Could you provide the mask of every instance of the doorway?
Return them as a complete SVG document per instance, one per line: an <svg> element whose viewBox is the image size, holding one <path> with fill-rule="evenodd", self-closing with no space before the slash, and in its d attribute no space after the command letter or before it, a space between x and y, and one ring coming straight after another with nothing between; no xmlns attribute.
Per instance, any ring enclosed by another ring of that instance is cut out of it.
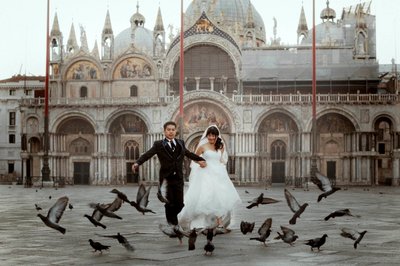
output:
<svg viewBox="0 0 400 266"><path fill-rule="evenodd" d="M331 180L336 180L336 161L327 161L327 177Z"/></svg>
<svg viewBox="0 0 400 266"><path fill-rule="evenodd" d="M129 163L126 163L127 181L127 183L138 183L139 179L139 169L134 173L132 170L132 165L135 163L131 162L127 162Z"/></svg>
<svg viewBox="0 0 400 266"><path fill-rule="evenodd" d="M272 183L285 183L285 162L272 162L272 172L271 179Z"/></svg>
<svg viewBox="0 0 400 266"><path fill-rule="evenodd" d="M90 167L90 163L88 162L74 162L74 175L73 173L74 183L76 185L89 185Z"/></svg>

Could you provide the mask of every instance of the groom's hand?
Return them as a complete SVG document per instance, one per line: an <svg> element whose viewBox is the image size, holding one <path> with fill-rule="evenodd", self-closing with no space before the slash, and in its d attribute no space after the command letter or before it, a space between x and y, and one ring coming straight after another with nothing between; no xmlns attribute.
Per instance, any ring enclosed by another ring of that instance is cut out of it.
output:
<svg viewBox="0 0 400 266"><path fill-rule="evenodd" d="M202 169L203 168L207 166L207 165L206 161L199 161L198 163Z"/></svg>
<svg viewBox="0 0 400 266"><path fill-rule="evenodd" d="M132 166L132 170L134 174L135 173L139 167L140 166L136 163L135 162Z"/></svg>

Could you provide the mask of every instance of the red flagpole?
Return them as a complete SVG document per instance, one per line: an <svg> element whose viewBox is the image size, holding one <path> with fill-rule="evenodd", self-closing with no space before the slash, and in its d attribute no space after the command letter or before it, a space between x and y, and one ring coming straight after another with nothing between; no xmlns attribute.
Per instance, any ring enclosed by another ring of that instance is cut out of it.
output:
<svg viewBox="0 0 400 266"><path fill-rule="evenodd" d="M183 92L184 80L184 47L183 43L184 37L184 25L183 4L183 0L181 0L181 11L180 40L180 64L179 93L180 99L179 120L179 130L180 138L183 138L183 115L184 117L183 110L183 96L184 90Z"/></svg>
<svg viewBox="0 0 400 266"><path fill-rule="evenodd" d="M317 132L316 113L316 40L315 17L315 0L313 0L313 19L312 42L312 145L311 170L310 168L311 176L314 176L317 170L318 170L317 165L317 160L316 156L317 148L317 135L316 130Z"/></svg>

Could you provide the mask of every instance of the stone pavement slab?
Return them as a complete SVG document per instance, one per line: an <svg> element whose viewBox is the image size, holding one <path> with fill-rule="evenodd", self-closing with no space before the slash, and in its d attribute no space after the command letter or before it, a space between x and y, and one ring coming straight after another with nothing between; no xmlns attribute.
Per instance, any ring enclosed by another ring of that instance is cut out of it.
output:
<svg viewBox="0 0 400 266"><path fill-rule="evenodd" d="M108 192L114 187L90 186L69 186L57 189L51 188L24 188L18 185L2 185L0 189L0 265L189 265L360 265L398 265L400 260L400 189L395 187L373 187L369 188L357 187L341 190L317 203L317 198L320 192L314 185L310 186L310 191L288 188L300 204L308 202L308 206L295 225L289 225L288 221L292 215L283 194L284 187L263 188L253 187L237 187L243 203L235 209L231 234L217 235L214 239L215 250L211 256L205 256L203 248L206 241L204 235L199 235L196 244L196 251L187 251L187 238L181 246L177 239L172 239L162 234L158 228L158 224L165 223L164 206L156 199L156 189L152 188L149 207L157 213L143 215L127 204L123 204L117 214L123 217L123 221L104 217L102 222L107 226L106 230L93 226L83 215L92 213L92 209L87 205L91 202L110 203L116 195ZM39 204L43 209L40 213L45 214L60 196L68 196L74 208L71 210L67 208L59 224L68 230L65 235L45 226L37 215L34 204ZM258 228L265 219L272 217L272 232L267 241L267 246L249 239L257 235ZM339 236L342 227L368 231L357 249L353 249L353 241ZM281 225L294 229L299 238L292 246L274 238ZM266 196L281 200L277 203L246 209L247 202L262 193ZM308 239L322 236L325 232L328 236L327 241L320 252L312 251L304 242ZM125 236L135 248L135 252L129 252L114 239L106 238L99 235L112 235L118 232ZM349 207L352 213L361 217L339 217L326 221L322 219L332 211ZM110 250L94 254L88 242L89 238L111 246ZM242 220L256 223L254 232L244 235L240 232L239 225ZM115 187L127 194L131 199L136 199L137 186Z"/></svg>

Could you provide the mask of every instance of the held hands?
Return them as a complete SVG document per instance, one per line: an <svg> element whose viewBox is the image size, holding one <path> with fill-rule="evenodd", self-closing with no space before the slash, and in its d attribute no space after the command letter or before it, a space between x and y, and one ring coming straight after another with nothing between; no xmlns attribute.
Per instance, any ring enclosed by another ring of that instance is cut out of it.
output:
<svg viewBox="0 0 400 266"><path fill-rule="evenodd" d="M206 161L198 161L198 165L199 164L201 168L205 168L207 165Z"/></svg>
<svg viewBox="0 0 400 266"><path fill-rule="evenodd" d="M132 169L133 173L136 173L137 169L138 171L139 165L136 163L135 162L132 166Z"/></svg>

